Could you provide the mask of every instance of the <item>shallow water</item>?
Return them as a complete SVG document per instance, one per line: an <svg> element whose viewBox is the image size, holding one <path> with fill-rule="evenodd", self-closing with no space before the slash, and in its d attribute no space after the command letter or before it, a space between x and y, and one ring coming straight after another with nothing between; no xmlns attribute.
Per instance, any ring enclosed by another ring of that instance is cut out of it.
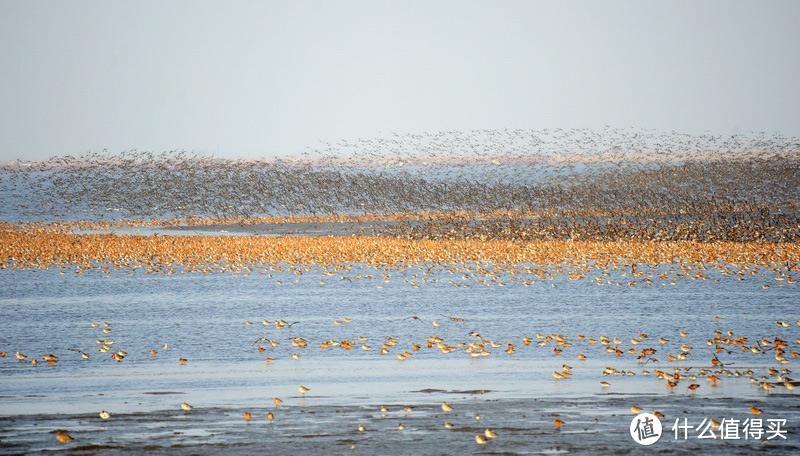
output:
<svg viewBox="0 0 800 456"><path fill-rule="evenodd" d="M251 236L255 235L275 237L282 236L343 236L358 235L371 236L379 234L391 226L393 222L381 221L373 222L320 222L316 223L298 222L265 223L251 224L223 224L163 226L141 226L119 227L104 229L73 229L72 232L79 234L99 234L133 235L194 236L200 235L229 236Z"/></svg>
<svg viewBox="0 0 800 456"><path fill-rule="evenodd" d="M290 285L293 274L258 275L200 274L155 275L90 272L85 274L0 270L0 350L10 354L0 360L0 452L22 452L83 447L87 451L219 452L222 446L228 452L387 454L498 452L524 454L571 452L596 454L643 450L628 435L632 404L665 413L664 434L655 447L660 450L744 453L765 447L788 454L799 450L800 402L796 393L779 386L767 394L745 377L725 378L714 388L700 378L701 388L691 395L683 383L672 391L642 369L710 365L711 349L705 344L716 328L754 339L781 337L797 350L800 293L796 285L761 287L766 278L683 281L670 285L618 287L561 279L524 286L452 288L442 281L414 289L397 276L387 283L377 279L348 281L306 273L298 285ZM746 419L753 404L764 410L764 418L787 418L788 441L673 440L669 429L676 416L698 422L706 417ZM503 344L487 357L471 358L461 350L447 355L424 348L402 362L394 356L435 333L449 343L472 340L470 330ZM638 366L634 354L617 357L575 339L575 335L619 337L624 347L643 330L658 350L659 365ZM769 353L720 353L731 370L755 369L758 377L777 364ZM552 346L523 345L521 338L538 334L562 333L575 344L556 356ZM320 341L365 336L372 351L319 348ZM60 359L57 366L33 366L13 360L15 350L35 357L54 352ZM97 350L96 339L113 338L113 349L130 353L120 364ZM663 357L685 342L694 347L686 361L668 364ZM472 438L486 427L495 428L500 436L485 446L477 446ZM549 374L567 362L575 368L573 378L556 382ZM65 446L55 442L54 429L67 429L77 440ZM258 354L256 340L265 335L281 344ZM299 322L288 328L264 327L261 319ZM399 340L388 355L380 355L380 347L389 335ZM603 376L605 366L631 371L636 376ZM112 323L110 335L88 325L92 321ZM308 349L291 347L292 336L308 339ZM555 431L551 422L556 415L568 423L561 431ZM453 404L455 411L445 416L438 405L445 400ZM102 409L112 412L112 419L103 423L96 415ZM177 408L185 400L196 407L188 415ZM513 356L501 352L508 341L518 346ZM263 414L270 409L276 412L276 421L267 425ZM88 351L92 359L83 361L70 347ZM275 411L271 397L283 397L285 406ZM304 398L295 390L300 383L312 388ZM245 425L243 410L253 410L254 422ZM776 319L792 321L790 329L776 326ZM671 341L662 347L654 341L662 335ZM353 317L352 323L332 324L341 317ZM391 411L384 417L377 409L385 403ZM446 418L456 426L448 431L441 424ZM147 354L152 347L160 351L155 360ZM407 415L400 408L412 404L415 410ZM608 390L599 386L602 379L612 383ZM587 361L577 360L577 352L586 353ZM180 356L189 360L185 367L177 363ZM450 321L455 314L466 321Z"/></svg>

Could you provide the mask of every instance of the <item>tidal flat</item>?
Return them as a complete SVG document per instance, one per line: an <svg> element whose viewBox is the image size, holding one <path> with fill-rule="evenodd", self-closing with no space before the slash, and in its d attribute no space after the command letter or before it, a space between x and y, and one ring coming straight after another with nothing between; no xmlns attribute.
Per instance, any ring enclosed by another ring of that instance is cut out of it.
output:
<svg viewBox="0 0 800 456"><path fill-rule="evenodd" d="M342 454L417 453L617 453L644 450L628 436L632 407L663 413L664 434L655 447L666 451L743 454L766 448L785 455L796 452L800 400L781 380L791 380L800 329L796 286L778 286L770 274L745 280L709 273L710 278L629 286L558 277L530 284L452 286L446 272L431 272L423 286L413 287L399 275L388 281L364 265L337 276L296 275L289 270L271 273L166 274L118 271L0 270L1 349L9 354L0 360L0 450L6 454L68 449L87 452L250 453L260 450L289 455L302 451ZM758 418L786 419L787 439L725 440L674 439L670 428L677 417L699 425L703 419L751 419L753 406L761 412ZM787 341L786 363L776 362L775 340ZM473 438L490 427L498 437L478 446ZM56 430L68 431L75 441L61 445L53 436ZM643 347L653 347L657 353L640 360ZM58 355L57 364L40 360L45 353ZM681 378L672 388L662 376ZM110 356L121 350L127 353L120 362ZM14 359L15 351L29 356L25 362ZM107 421L97 417L101 409L111 413ZM449 414L441 410L443 401L453 406ZM184 401L194 407L189 413L180 409ZM296 390L300 384L311 389L304 395ZM566 423L556 429L555 418ZM110 340L110 350L99 351ZM569 372L563 379L552 374Z"/></svg>

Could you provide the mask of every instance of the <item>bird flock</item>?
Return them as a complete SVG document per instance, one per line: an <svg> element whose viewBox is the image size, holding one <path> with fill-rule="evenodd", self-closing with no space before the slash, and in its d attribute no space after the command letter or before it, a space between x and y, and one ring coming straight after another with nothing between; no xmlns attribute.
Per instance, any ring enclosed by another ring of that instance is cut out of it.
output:
<svg viewBox="0 0 800 456"><path fill-rule="evenodd" d="M355 263L393 270L419 266L500 282L505 273L524 285L561 272L575 278L597 269L603 282L609 270L632 268L631 275L647 284L659 279L673 281L676 275L703 279L708 268L741 278L765 272L774 276L780 286L797 283L800 226L800 139L764 134L721 136L606 128L600 131L572 129L425 132L327 144L295 158L264 160L222 159L176 151L159 154L135 151L5 164L0 171L8 205L1 228L0 268L75 267L78 272L88 269L112 270L269 272L275 268L295 268L301 275L308 266L320 266L327 275ZM267 236L127 236L86 234L81 230L140 225L162 227L215 225L312 226L318 223L347 225L344 232L322 237L290 232L274 240Z"/></svg>
<svg viewBox="0 0 800 456"><path fill-rule="evenodd" d="M263 160L226 159L181 151L98 153L0 165L0 221L0 270L56 270L61 274L256 274L279 285L365 284L379 288L394 280L410 286L493 287L558 286L562 279L612 287L670 287L681 281L722 282L751 280L763 289L797 287L800 274L800 139L762 133L726 136L609 128L601 129L490 130L429 132L325 143L297 157ZM301 362L311 350L342 356L363 352L409 364L419 356L513 357L522 350L543 350L559 362L548 381L570 383L575 364L602 358L609 363L598 373L600 390L614 389L632 375L650 377L668 391L692 395L736 377L748 379L761 390L791 392L797 385L789 365L800 357L799 323L783 317L759 338L715 328L701 348L688 344L687 333L633 335L537 333L519 337L491 337L474 329L455 339L436 334L442 325L463 325L470 317L450 316L428 321L415 315L407 318L408 324L425 326L416 339L406 340L390 335L377 339L345 332L353 317L333 319L342 336L319 341L301 333L302 323L282 319L244 320L245 327L262 331L248 349L259 363ZM114 339L111 322L92 322L97 347L74 347L62 353L28 354L20 347L0 352L0 361L56 367L66 356L84 362L125 363L131 356L154 360L166 357L190 370L193 361L173 351L168 341L143 353L130 352ZM113 227L173 227L215 225L312 225L322 223L371 228L330 235L188 235L122 234L105 231ZM279 420L284 398L274 397L271 409L241 411L244 422ZM449 417L460 405L443 401L440 406L446 430L464 425ZM481 447L503 437L488 426L473 439ZM70 443L74 437L62 429L54 434L59 443ZM199 405L184 402L175 406L188 415ZM570 424L553 415L554 432ZM114 420L113 411L100 410L98 420ZM635 364L637 369L613 367L623 359ZM316 387L297 385L302 398ZM354 433L373 431L354 422ZM764 411L754 405L748 412L757 416ZM745 368L750 363L769 365L762 368ZM381 404L380 414L394 412ZM631 414L642 410L633 403Z"/></svg>
<svg viewBox="0 0 800 456"><path fill-rule="evenodd" d="M512 359L524 350L538 351L560 367L551 374L553 382L571 382L574 367L595 359L606 365L595 372L598 391L625 391L626 379L642 376L668 393L694 397L699 391L717 388L729 379L746 380L761 391L790 394L800 383L791 377L790 363L800 359L800 321L776 320L772 329L761 328L762 336L750 337L717 327L700 346L693 346L688 332L682 329L674 334L651 334L637 330L632 336L597 334L534 333L520 337L492 337L475 330L465 331L474 324L470 316L444 316L434 320L412 315L404 319L417 336L406 339L389 335L375 340L363 335L352 335L348 328L356 318L343 316L330 321L342 336L334 339L317 340L302 335L303 322L281 319L243 320L243 348L255 363L302 363L306 357L321 353L336 357L345 357L357 353L371 353L378 357L394 358L398 363L412 363L415 357L464 356L471 358L504 357ZM16 350L10 362L36 367L42 362L55 369L63 358L82 363L124 363L129 355L143 362L166 358L190 371L193 363L179 354L168 341L143 353L128 353L114 337L112 322L90 322L88 326L96 338L95 347L73 348L60 354L49 353L33 356ZM270 403L240 411L245 424L259 420L268 424L280 420L282 407L306 407L315 399L307 396L315 387L301 384L296 386L297 396L290 398L272 397ZM480 409L465 405L463 411L460 404L444 401L439 405L442 428L457 432L461 428L473 429L474 423L465 422L465 415L481 422ZM490 426L474 436L475 444L482 446L502 437ZM463 337L446 338L436 334L446 326L462 331ZM556 415L550 417L554 433L569 426L568 422ZM57 430L54 435L59 443L71 443L75 438L65 430ZM188 415L203 405L184 402L174 406ZM386 405L378 405L377 410L382 418L402 411ZM377 432L363 424L353 423L352 433ZM104 421L115 419L113 413L103 408L97 414L97 419ZM753 405L743 412L760 416L765 410ZM643 411L639 405L632 403L629 411L635 416ZM414 412L414 405L405 405L402 409L404 417ZM654 409L653 414L664 420L666 414ZM0 365L10 354L0 351ZM399 433L406 429L401 421L395 428ZM719 427L719 421L713 418L712 426ZM254 334L261 334L249 343Z"/></svg>
<svg viewBox="0 0 800 456"><path fill-rule="evenodd" d="M46 161L8 163L0 168L0 191L8 203L2 215L6 221L124 221L156 224L176 220L235 220L241 223L265 218L383 216L395 221L384 229L387 235L417 238L495 238L528 240L547 239L740 241L794 242L800 234L800 139L764 134L723 136L662 133L636 129L556 130L497 130L462 132L430 132L341 142L309 151L300 157L264 160L224 159L179 151L160 153L136 151L56 157Z"/></svg>

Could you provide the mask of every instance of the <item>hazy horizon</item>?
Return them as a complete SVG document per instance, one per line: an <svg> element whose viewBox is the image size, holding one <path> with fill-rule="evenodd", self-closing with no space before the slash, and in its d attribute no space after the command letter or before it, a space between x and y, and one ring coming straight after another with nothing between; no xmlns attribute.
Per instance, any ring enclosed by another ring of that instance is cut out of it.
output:
<svg viewBox="0 0 800 456"><path fill-rule="evenodd" d="M102 151L186 149L227 157L260 158L298 154L325 141L428 131L518 128L643 128L691 133L727 134L766 131L800 137L800 87L795 81L800 69L800 3L788 1L756 2L517 2L436 1L407 4L383 1L321 2L236 2L225 4L205 1L25 3L0 0L0 100L0 160L35 160L57 155Z"/></svg>

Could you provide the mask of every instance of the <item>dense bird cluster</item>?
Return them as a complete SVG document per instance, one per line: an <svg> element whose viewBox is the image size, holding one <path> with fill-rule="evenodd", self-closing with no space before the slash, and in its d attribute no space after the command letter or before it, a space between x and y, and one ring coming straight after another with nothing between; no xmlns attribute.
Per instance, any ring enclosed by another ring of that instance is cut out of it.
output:
<svg viewBox="0 0 800 456"><path fill-rule="evenodd" d="M291 283L297 285L305 274L320 276L320 286L331 280L374 283L402 280L415 288L428 284L443 283L456 287L483 286L530 286L537 283L553 283L566 277L570 280L592 280L598 285L635 286L672 285L681 280L745 280L754 276L757 283L764 280L763 288L790 286L800 283L800 243L667 242L639 241L616 242L547 240L528 243L509 240L415 240L366 236L298 236L280 237L258 236L180 236L92 234L73 234L49 229L29 230L0 224L0 269L60 269L63 274L70 270L80 274L92 270L130 273L211 273L258 274L272 278L273 273L291 272L295 278Z"/></svg>
<svg viewBox="0 0 800 456"><path fill-rule="evenodd" d="M233 218L245 221L267 216L333 216L418 214L414 222L392 223L384 233L402 237L444 239L553 239L739 241L788 242L800 238L800 139L763 134L746 136L691 135L611 128L604 130L500 130L412 134L329 144L298 157L273 160L230 160L176 151L158 154L135 151L121 153L58 157L43 162L6 164L0 172L0 189L8 203L2 215L7 221L34 220L218 219Z"/></svg>

